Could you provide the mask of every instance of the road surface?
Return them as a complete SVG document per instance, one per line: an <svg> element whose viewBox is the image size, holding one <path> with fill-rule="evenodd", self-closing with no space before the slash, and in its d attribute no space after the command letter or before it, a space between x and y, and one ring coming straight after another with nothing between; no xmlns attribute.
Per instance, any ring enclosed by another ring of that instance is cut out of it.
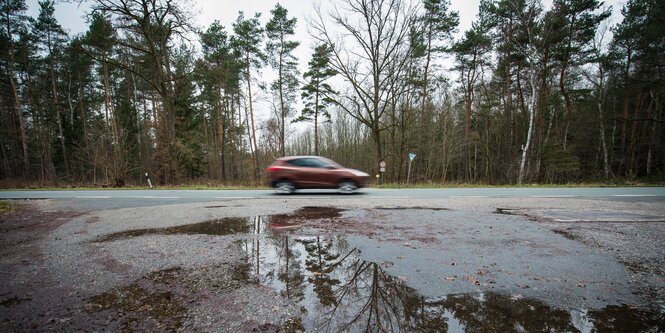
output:
<svg viewBox="0 0 665 333"><path fill-rule="evenodd" d="M665 188L557 188L369 189L350 195L340 195L333 191L301 191L293 195L278 195L269 190L195 191L165 190L52 191L0 191L0 199L19 199L17 211L0 214L0 331L244 331L365 331L364 326L391 325L390 331L487 332L521 331L592 332L665 332Z"/></svg>
<svg viewBox="0 0 665 333"><path fill-rule="evenodd" d="M321 199L341 198L345 197L334 190L301 190L289 196L280 195L271 190L88 190L28 191L12 190L10 191L0 191L0 199L57 199L71 201L78 208L90 210L152 206L236 199L264 199L268 198ZM361 200L371 198L410 199L425 198L571 198L613 200L622 201L665 201L665 187L612 187L610 188L469 188L423 189L380 189L372 188L362 189L352 195L346 197Z"/></svg>

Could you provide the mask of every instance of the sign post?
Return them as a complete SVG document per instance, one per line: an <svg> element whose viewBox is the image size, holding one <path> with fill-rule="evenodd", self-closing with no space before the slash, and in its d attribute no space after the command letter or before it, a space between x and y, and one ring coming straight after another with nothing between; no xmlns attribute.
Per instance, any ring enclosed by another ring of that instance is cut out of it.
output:
<svg viewBox="0 0 665 333"><path fill-rule="evenodd" d="M382 159L379 163L380 173L381 174L380 183L383 184L384 182L384 176L386 165L385 161L383 160Z"/></svg>
<svg viewBox="0 0 665 333"><path fill-rule="evenodd" d="M416 155L415 153L409 153L409 162L407 178L407 185L410 181L410 178L411 162L415 159Z"/></svg>
<svg viewBox="0 0 665 333"><path fill-rule="evenodd" d="M149 175L146 171L145 175L147 179L148 184L151 190L152 188L153 190L153 186L149 177Z"/></svg>

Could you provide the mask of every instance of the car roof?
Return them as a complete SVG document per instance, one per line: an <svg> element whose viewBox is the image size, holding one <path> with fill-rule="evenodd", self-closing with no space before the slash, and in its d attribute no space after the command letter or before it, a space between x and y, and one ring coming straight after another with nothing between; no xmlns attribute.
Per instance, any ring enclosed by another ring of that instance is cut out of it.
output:
<svg viewBox="0 0 665 333"><path fill-rule="evenodd" d="M325 157L313 155L303 155L301 156L288 156L277 158L277 160L290 160L304 158L325 158Z"/></svg>

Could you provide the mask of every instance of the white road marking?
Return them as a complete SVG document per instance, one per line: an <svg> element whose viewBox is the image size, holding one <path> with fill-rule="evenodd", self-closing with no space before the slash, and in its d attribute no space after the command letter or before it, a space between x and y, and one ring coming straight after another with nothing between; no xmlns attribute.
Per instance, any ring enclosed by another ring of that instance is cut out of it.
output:
<svg viewBox="0 0 665 333"><path fill-rule="evenodd" d="M613 196L617 197L654 197L657 195L641 194L620 194L616 195Z"/></svg>
<svg viewBox="0 0 665 333"><path fill-rule="evenodd" d="M74 198L85 199L108 199L112 197L108 196L77 196Z"/></svg>

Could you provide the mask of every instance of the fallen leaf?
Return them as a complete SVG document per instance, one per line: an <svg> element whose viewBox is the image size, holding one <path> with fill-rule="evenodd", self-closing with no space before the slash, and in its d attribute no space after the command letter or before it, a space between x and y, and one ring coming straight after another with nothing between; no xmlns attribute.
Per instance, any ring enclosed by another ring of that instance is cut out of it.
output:
<svg viewBox="0 0 665 333"><path fill-rule="evenodd" d="M464 280L466 280L466 281L476 285L480 285L480 282L476 277L472 276L466 276L465 275Z"/></svg>

